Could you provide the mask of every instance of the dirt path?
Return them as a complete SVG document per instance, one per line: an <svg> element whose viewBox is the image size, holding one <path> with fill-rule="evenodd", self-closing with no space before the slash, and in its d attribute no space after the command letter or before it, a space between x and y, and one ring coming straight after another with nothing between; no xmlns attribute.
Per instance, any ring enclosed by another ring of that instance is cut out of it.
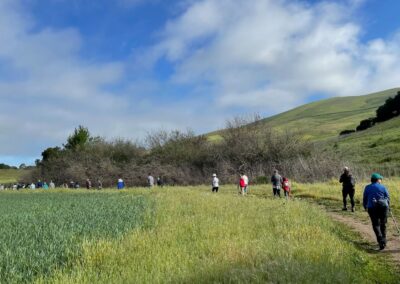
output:
<svg viewBox="0 0 400 284"><path fill-rule="evenodd" d="M347 216L331 210L329 210L328 213L331 218L339 222L344 224L350 228L354 231L358 232L364 239L367 242L358 244L371 253L380 253L385 254L392 259L392 260L397 267L400 267L400 236L396 233L396 229L394 225L391 217L389 217L388 222L387 247L383 251L379 251L375 235L372 229L370 222L364 222L352 216Z"/></svg>

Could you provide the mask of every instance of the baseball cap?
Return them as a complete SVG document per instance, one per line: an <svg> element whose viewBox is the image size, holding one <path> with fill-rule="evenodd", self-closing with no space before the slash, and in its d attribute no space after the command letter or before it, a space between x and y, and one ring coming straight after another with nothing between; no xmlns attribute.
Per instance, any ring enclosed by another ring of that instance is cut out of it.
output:
<svg viewBox="0 0 400 284"><path fill-rule="evenodd" d="M371 179L383 179L383 175L382 177L379 173L374 173L371 175Z"/></svg>

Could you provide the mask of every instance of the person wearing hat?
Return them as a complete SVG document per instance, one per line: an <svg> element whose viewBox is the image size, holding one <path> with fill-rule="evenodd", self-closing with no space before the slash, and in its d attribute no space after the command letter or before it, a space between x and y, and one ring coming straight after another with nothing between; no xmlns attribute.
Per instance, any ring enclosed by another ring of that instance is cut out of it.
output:
<svg viewBox="0 0 400 284"><path fill-rule="evenodd" d="M216 174L215 173L211 176L213 177L212 182L212 192L218 192L219 188L219 180Z"/></svg>
<svg viewBox="0 0 400 284"><path fill-rule="evenodd" d="M367 185L364 190L363 199L363 207L367 210L371 220L373 229L377 239L379 246L380 250L384 249L386 245L386 229L387 217L389 209L390 203L390 198L389 193L385 186L381 184L383 177L377 173L373 173L371 177L371 184Z"/></svg>
<svg viewBox="0 0 400 284"><path fill-rule="evenodd" d="M343 205L343 211L347 211L347 196L351 197L350 198L351 206L351 211L354 212L355 202L354 203L355 187L355 180L350 171L348 167L344 167L343 173L340 177L340 178L339 182L342 183L342 187Z"/></svg>

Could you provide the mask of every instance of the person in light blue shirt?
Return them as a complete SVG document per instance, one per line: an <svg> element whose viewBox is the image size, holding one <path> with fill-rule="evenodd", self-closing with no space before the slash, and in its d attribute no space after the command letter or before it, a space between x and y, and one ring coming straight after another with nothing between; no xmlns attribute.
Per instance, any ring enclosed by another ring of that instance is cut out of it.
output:
<svg viewBox="0 0 400 284"><path fill-rule="evenodd" d="M364 190L363 199L363 207L367 210L371 220L373 229L377 239L379 246L380 250L383 250L386 246L386 229L387 217L389 209L390 203L390 198L389 193L385 186L381 184L383 178L379 173L374 173L371 177L371 184L367 185Z"/></svg>

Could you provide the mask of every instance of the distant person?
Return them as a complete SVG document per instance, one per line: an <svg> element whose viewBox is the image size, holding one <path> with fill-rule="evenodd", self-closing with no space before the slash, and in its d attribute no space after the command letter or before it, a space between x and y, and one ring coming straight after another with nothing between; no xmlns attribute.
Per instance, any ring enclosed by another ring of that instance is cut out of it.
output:
<svg viewBox="0 0 400 284"><path fill-rule="evenodd" d="M219 188L219 180L216 174L215 173L211 176L213 177L212 180L212 192L218 192Z"/></svg>
<svg viewBox="0 0 400 284"><path fill-rule="evenodd" d="M102 183L100 179L98 179L97 184L97 189L100 190L101 190L103 186L102 187Z"/></svg>
<svg viewBox="0 0 400 284"><path fill-rule="evenodd" d="M89 189L87 190L91 189L92 185L91 181L89 180L91 179L87 179L85 183L86 187L86 189Z"/></svg>
<svg viewBox="0 0 400 284"><path fill-rule="evenodd" d="M51 180L49 184L50 189L55 189L55 183Z"/></svg>
<svg viewBox="0 0 400 284"><path fill-rule="evenodd" d="M36 188L35 182L34 184L33 181L30 185L30 189L35 190Z"/></svg>
<svg viewBox="0 0 400 284"><path fill-rule="evenodd" d="M0 190L4 190L4 185L2 184L0 184Z"/></svg>
<svg viewBox="0 0 400 284"><path fill-rule="evenodd" d="M48 190L49 188L49 184L48 186L47 182L43 182L43 188L44 190Z"/></svg>
<svg viewBox="0 0 400 284"><path fill-rule="evenodd" d="M374 233L375 233L380 250L383 250L386 246L387 242L386 237L386 229L387 217L390 206L390 198L389 193L385 186L381 185L383 177L379 173L374 173L371 177L371 184L367 185L364 190L363 199L363 207L367 210L371 220Z"/></svg>
<svg viewBox="0 0 400 284"><path fill-rule="evenodd" d="M117 182L117 188L118 190L122 190L125 186L125 184L122 178L119 178Z"/></svg>
<svg viewBox="0 0 400 284"><path fill-rule="evenodd" d="M284 195L286 199L289 199L290 198L291 186L289 181L288 178L284 177L283 176L282 190L283 188Z"/></svg>
<svg viewBox="0 0 400 284"><path fill-rule="evenodd" d="M273 193L274 197L278 196L280 198L281 196L280 191L282 186L283 180L282 176L279 174L278 170L274 170L274 172L271 178L271 181L273 189Z"/></svg>
<svg viewBox="0 0 400 284"><path fill-rule="evenodd" d="M69 184L69 188L73 189L74 187L75 189L75 185L74 181L71 180Z"/></svg>
<svg viewBox="0 0 400 284"><path fill-rule="evenodd" d="M245 187L244 186L244 191L247 195L248 192L248 188L249 182L248 176L243 173L242 172L242 177L244 181Z"/></svg>
<svg viewBox="0 0 400 284"><path fill-rule="evenodd" d="M243 176L243 174L241 174L240 177L239 183L240 191L239 193L243 195L247 194L246 193L245 188L246 188L246 184L245 180Z"/></svg>
<svg viewBox="0 0 400 284"><path fill-rule="evenodd" d="M80 186L79 182L75 182L74 187L75 189L79 189L80 187Z"/></svg>
<svg viewBox="0 0 400 284"><path fill-rule="evenodd" d="M163 187L164 184L162 179L159 175L157 178L157 182L156 180L157 184L157 186L162 187Z"/></svg>
<svg viewBox="0 0 400 284"><path fill-rule="evenodd" d="M149 173L147 179L148 187L151 188L154 186L154 177L150 174L152 173Z"/></svg>
<svg viewBox="0 0 400 284"><path fill-rule="evenodd" d="M38 180L36 187L37 188L42 188L43 186L43 182L42 184L41 180Z"/></svg>
<svg viewBox="0 0 400 284"><path fill-rule="evenodd" d="M350 171L348 167L344 167L343 172L343 173L340 177L339 182L342 183L342 187L343 207L342 211L347 211L347 196L351 197L350 198L351 206L351 211L354 212L355 208L355 203L354 199L355 191L355 180Z"/></svg>

